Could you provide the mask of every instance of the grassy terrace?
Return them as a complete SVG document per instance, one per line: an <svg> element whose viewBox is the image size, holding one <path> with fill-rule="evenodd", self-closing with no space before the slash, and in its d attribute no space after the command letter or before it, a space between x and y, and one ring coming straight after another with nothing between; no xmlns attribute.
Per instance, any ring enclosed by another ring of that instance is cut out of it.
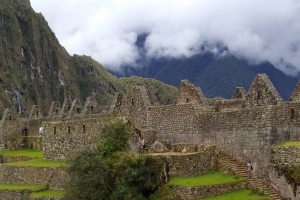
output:
<svg viewBox="0 0 300 200"><path fill-rule="evenodd" d="M222 173L214 171L211 171L207 173L199 176L191 177L172 177L169 182L168 185L176 185L189 187L202 186L212 185L238 183L239 182L247 180L243 177L239 176L224 176Z"/></svg>
<svg viewBox="0 0 300 200"><path fill-rule="evenodd" d="M35 191L44 190L48 187L47 186L43 185L35 185L19 184L4 184L0 183L0 190L30 190Z"/></svg>
<svg viewBox="0 0 300 200"><path fill-rule="evenodd" d="M54 190L48 189L50 190L46 190L38 192L34 192L30 193L30 196L33 198L50 197L63 197L65 195L65 191L61 190Z"/></svg>
<svg viewBox="0 0 300 200"><path fill-rule="evenodd" d="M233 200L237 199L246 200L267 200L271 199L267 196L261 196L257 194L252 194L249 190L243 189L237 191L228 193L222 195L214 196L215 197L201 198L204 200Z"/></svg>
<svg viewBox="0 0 300 200"><path fill-rule="evenodd" d="M3 165L10 166L26 166L43 167L55 167L66 166L66 163L63 161L46 160L42 159L33 159L35 160L24 161L8 163L6 163Z"/></svg>
<svg viewBox="0 0 300 200"><path fill-rule="evenodd" d="M32 158L34 160L22 161L18 162L6 163L3 165L10 166L25 166L44 167L55 167L66 166L66 164L64 161L44 160L43 157L43 152L42 150L24 149L22 150L6 150L0 151L0 155L14 157L20 156L24 156Z"/></svg>
<svg viewBox="0 0 300 200"><path fill-rule="evenodd" d="M291 146L300 147L300 141L285 141L287 142L282 142L275 145L274 146L274 147L278 147L287 146L285 147Z"/></svg>
<svg viewBox="0 0 300 200"><path fill-rule="evenodd" d="M0 155L14 157L22 156L26 156L34 159L42 159L43 157L43 151L41 150L25 149L21 150L4 150L0 151Z"/></svg>

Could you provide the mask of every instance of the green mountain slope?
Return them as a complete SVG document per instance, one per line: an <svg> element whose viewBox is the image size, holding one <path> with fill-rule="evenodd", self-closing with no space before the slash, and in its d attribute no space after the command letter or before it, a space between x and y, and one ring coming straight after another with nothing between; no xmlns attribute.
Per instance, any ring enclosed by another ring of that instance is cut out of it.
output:
<svg viewBox="0 0 300 200"><path fill-rule="evenodd" d="M248 67L247 67L237 59L233 56L229 55L224 57L223 57L214 61L210 63L194 82L195 85L199 85L206 96L207 97L215 97L217 96L231 98L237 86L244 87L247 91L253 80L254 80L255 74L250 71Z"/></svg>
<svg viewBox="0 0 300 200"><path fill-rule="evenodd" d="M241 59L238 59L230 53L227 47L221 44L213 47L218 49L221 54L226 54L226 56L222 57L205 50L207 46L202 46L200 47L203 53L187 58L155 58L149 59L146 55L145 42L147 38L148 34L140 34L137 38L136 45L140 51L141 57L139 61L140 67L124 66L122 72L110 71L115 75L119 77L128 76L139 76L143 77L154 78L168 84L178 87L181 80L186 79L190 81L196 86L201 87L205 96L210 98L219 96L230 99L236 87L243 87L247 90L250 86L256 74L261 73L266 73L284 100L288 100L298 80L298 77L291 77L285 74L270 63L266 62L256 65L251 65Z"/></svg>
<svg viewBox="0 0 300 200"><path fill-rule="evenodd" d="M86 96L95 95L101 105L108 105L116 92L121 92L125 90L125 85L135 81L135 79L130 79L126 82L115 77L110 74L98 63L89 57L76 55L70 56L64 48L60 44L41 13L35 13L31 7L29 0L0 0L0 90L4 92L0 92L0 114L6 108L13 108L24 116L27 116L30 111L32 105L39 104L46 115L52 101L57 101L63 102L64 97L69 96L73 98L78 98L84 103ZM149 90L151 96L153 101L167 99L171 99L170 102L174 102L175 94L177 90L175 87L169 86L157 81L158 88L159 86L170 92L165 95L160 93L161 89ZM151 85L149 80L143 80L143 84L147 86Z"/></svg>

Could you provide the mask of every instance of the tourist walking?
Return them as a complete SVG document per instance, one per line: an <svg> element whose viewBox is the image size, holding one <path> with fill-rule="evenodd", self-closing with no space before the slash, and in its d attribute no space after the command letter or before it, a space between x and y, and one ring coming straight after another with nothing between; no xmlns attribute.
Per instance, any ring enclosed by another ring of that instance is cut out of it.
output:
<svg viewBox="0 0 300 200"><path fill-rule="evenodd" d="M252 165L250 161L248 161L247 166L248 175L248 179L251 178L251 170L253 170L253 169Z"/></svg>

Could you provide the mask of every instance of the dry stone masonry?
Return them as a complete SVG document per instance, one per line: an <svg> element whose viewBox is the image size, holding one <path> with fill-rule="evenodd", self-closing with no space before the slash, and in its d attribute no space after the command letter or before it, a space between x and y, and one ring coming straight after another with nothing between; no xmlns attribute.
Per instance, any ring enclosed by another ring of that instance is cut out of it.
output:
<svg viewBox="0 0 300 200"><path fill-rule="evenodd" d="M61 108L59 102L52 102L47 118L40 115L38 106L33 106L31 118L19 118L17 113L9 109L5 109L0 125L0 149L7 149L9 142L21 134L22 127L27 126L29 136L38 136L38 128L43 125L44 131L42 142L45 159L63 160L74 152L86 148L95 148L97 139L100 135L100 125L102 117L108 113L114 113L121 117L125 117L135 129L136 133L143 135L149 131L153 133L148 141L164 141L169 147L177 144L178 149L185 147L187 151L194 151L194 145L197 149L200 145L215 145L217 150L231 156L245 164L250 159L255 167L255 176L268 180L272 146L279 142L300 139L300 83L298 83L288 102L284 102L266 74L258 74L254 80L249 91L245 92L244 88L237 88L230 100L218 100L214 106L207 105L201 89L196 87L186 80L181 82L176 104L172 105L161 105L157 106L151 105L145 88L141 86L127 86L126 94L117 94L109 107L100 107L94 97L89 97L83 106L78 100L65 99ZM195 167L195 171L200 170Z"/></svg>

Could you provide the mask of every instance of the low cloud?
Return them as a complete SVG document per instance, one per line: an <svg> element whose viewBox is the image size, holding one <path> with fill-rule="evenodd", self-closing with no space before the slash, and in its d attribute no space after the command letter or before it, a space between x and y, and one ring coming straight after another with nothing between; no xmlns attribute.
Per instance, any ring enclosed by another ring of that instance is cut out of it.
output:
<svg viewBox="0 0 300 200"><path fill-rule="evenodd" d="M91 56L106 67L115 70L120 70L122 65L134 65L141 56L135 43L139 34L148 33L145 43L145 52L149 58L156 57L189 57L202 52L204 44L224 44L231 53L240 58L244 58L253 63L257 63L267 60L288 74L294 75L300 68L300 2L296 0L246 0L242 1L236 0L185 0L115 0L107 1L87 0L83 1L79 0L53 0L49 1L31 0L32 5L36 12L42 12L54 32L63 46L67 49L70 54L83 54ZM215 48L211 48L214 52L218 52ZM294 69L286 66L294 66Z"/></svg>

